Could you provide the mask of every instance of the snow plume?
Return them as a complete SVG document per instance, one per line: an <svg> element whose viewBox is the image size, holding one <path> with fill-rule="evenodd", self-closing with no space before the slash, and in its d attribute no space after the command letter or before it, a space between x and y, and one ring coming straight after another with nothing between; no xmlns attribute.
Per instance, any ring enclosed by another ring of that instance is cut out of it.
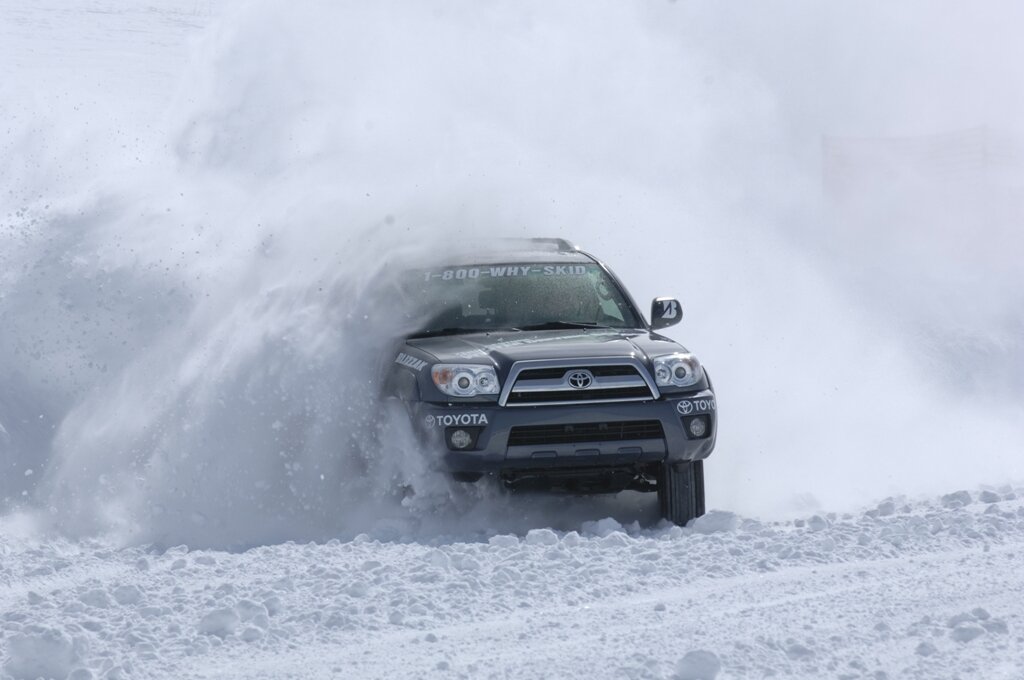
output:
<svg viewBox="0 0 1024 680"><path fill-rule="evenodd" d="M609 260L639 299L678 294L688 311L684 325L671 331L704 360L720 394L721 440L708 468L709 504L759 516L792 509L794 500L835 509L893 493L948 491L950 486L1019 478L1021 390L1011 379L1000 383L999 404L970 376L1019 374L1020 347L1008 329L1019 328L1008 247L977 250L969 263L959 258L966 218L934 231L889 220L862 239L864 225L893 212L862 188L852 209L837 212L822 177L822 147L848 149L859 138L905 138L988 125L1019 139L1020 94L1012 4L960 18L957 4L857 4L857 8L794 2L733 9L718 3L605 2L304 3L239 3L205 25L185 66L178 52L143 55L160 65L99 64L124 74L124 91L102 79L104 95L76 90L76 79L52 67L64 94L25 108L5 110L3 223L0 359L0 494L7 508L33 499L67 531L121 530L135 540L236 545L360 530L403 511L392 491L407 480L446 495L412 445L380 446L373 431L372 367L390 331L387 305L367 283L395 245L419 245L437 251L472 234L568 236ZM926 209L900 212L922 221L943 212L938 189L912 194ZM968 334L931 295L965 307L976 298ZM989 242L1020 244L1002 217L984 232ZM153 88L151 74L177 72L181 81ZM956 264L956 287L945 281L942 263ZM984 280L997 259L1000 286ZM1014 195L1012 172L999 184Z"/></svg>
<svg viewBox="0 0 1024 680"><path fill-rule="evenodd" d="M79 236L42 277L52 298L38 302L42 309L28 308L37 295L31 275L13 289L9 303L19 306L18 323L39 322L56 347L26 361L61 378L66 366L68 384L49 393L55 419L25 422L52 459L39 455L31 465L44 480L38 495L57 527L74 533L113 530L131 539L198 545L235 545L292 538L324 537L362 522L353 517L361 505L379 503L372 515L386 514L402 500L392 495L426 469L427 459L408 441L380 455L377 369L387 339L398 331L402 310L385 297L385 255L395 238L394 221L377 224L357 209L334 202L328 218L293 204L283 213L251 193L211 179L209 186L172 174L159 178L180 195L168 196L161 188L120 186L108 204L87 207L61 227ZM19 328L23 341L32 328ZM301 234L288 231L301 223Z"/></svg>
<svg viewBox="0 0 1024 680"><path fill-rule="evenodd" d="M394 310L385 298L363 287L373 272L372 256L381 254L366 238L340 242L341 252L323 254L323 266L304 260L313 271L267 273L275 267L262 252L241 257L243 269L196 306L179 327L166 329L146 347L140 348L114 379L74 407L62 423L55 440L56 459L46 489L49 506L61 528L77 532L113 528L133 538L196 545L239 545L290 538L322 538L369 524L369 518L397 510L403 486L426 483L428 459L410 441L381 440L379 427L400 428L401 422L387 423L376 402L380 353L399 325L383 314ZM372 262L350 262L344 252L359 252ZM364 505L369 515L356 515Z"/></svg>
<svg viewBox="0 0 1024 680"><path fill-rule="evenodd" d="M387 259L400 246L444 247L459 226L447 207L471 192L438 182L428 157L407 153L408 137L383 145L362 140L364 122L341 96L370 97L377 82L336 84L327 64L341 57L323 35L305 52L298 19L283 11L261 10L235 14L201 46L188 86L166 116L165 127L130 150L146 159L140 165L109 144L109 131L83 133L74 140L89 152L67 160L68 193L54 197L44 181L13 172L9 194L30 205L8 214L4 350L3 435L6 506L22 505L32 490L48 522L70 533L115 532L127 540L231 546L290 539L323 538L363 528L401 508L403 488L415 481L416 497L406 508L428 502L435 477L426 469L432 461L401 435L401 424L381 418L376 377L382 353L398 330L402 310L386 297ZM8 144L33 159L41 139L52 139L55 128L43 122ZM359 76L362 68L350 59L342 75Z"/></svg>

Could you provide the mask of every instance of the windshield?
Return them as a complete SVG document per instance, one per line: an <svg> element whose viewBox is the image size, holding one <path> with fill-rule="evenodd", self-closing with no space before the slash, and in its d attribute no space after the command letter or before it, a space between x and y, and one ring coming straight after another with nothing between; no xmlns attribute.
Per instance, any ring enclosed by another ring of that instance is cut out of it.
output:
<svg viewBox="0 0 1024 680"><path fill-rule="evenodd" d="M409 273L403 286L405 294L421 319L418 335L506 329L530 330L548 328L584 328L589 327L636 328L641 326L637 316L617 285L598 264L510 263L494 265L475 265L414 271Z"/></svg>

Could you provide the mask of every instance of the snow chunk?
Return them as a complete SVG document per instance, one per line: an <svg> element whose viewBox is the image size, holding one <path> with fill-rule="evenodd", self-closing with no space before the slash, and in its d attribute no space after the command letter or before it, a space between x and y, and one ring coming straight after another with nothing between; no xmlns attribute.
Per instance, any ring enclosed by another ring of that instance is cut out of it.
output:
<svg viewBox="0 0 1024 680"><path fill-rule="evenodd" d="M732 532L739 528L740 523L740 519L735 513L717 510L712 510L704 515L695 519L690 526L696 532L702 534L709 534L723 532Z"/></svg>
<svg viewBox="0 0 1024 680"><path fill-rule="evenodd" d="M593 534L602 537L606 536L614 532L623 532L623 527L619 522L614 519L609 517L593 522L585 522L582 527L584 532Z"/></svg>
<svg viewBox="0 0 1024 680"><path fill-rule="evenodd" d="M241 620L233 608L223 608L209 612L203 617L198 626L199 632L204 634L217 636L222 638L233 633Z"/></svg>
<svg viewBox="0 0 1024 680"><path fill-rule="evenodd" d="M4 666L4 671L17 680L34 680L39 677L48 678L66 678L78 660L78 655L73 641L61 631L54 629L45 629L31 634L15 634L7 641L8 659Z"/></svg>
<svg viewBox="0 0 1024 680"><path fill-rule="evenodd" d="M558 542L558 537L553 530L544 528L546 529L535 529L531 530L526 534L525 541L528 545L556 545Z"/></svg>
<svg viewBox="0 0 1024 680"><path fill-rule="evenodd" d="M943 507L953 509L969 505L972 501L972 496L967 490L961 490L956 492L942 496L941 501Z"/></svg>
<svg viewBox="0 0 1024 680"><path fill-rule="evenodd" d="M99 589L93 589L82 594L79 599L83 603L89 606L104 609L109 608L112 604L109 596L106 591Z"/></svg>
<svg viewBox="0 0 1024 680"><path fill-rule="evenodd" d="M234 606L235 611L238 613L240 620L245 621L251 620L260 615L267 616L269 613L265 605L257 603L247 599L241 599Z"/></svg>
<svg viewBox="0 0 1024 680"><path fill-rule="evenodd" d="M980 502L988 504L996 503L1002 500L1002 496L992 491L986 490L982 491L979 497Z"/></svg>
<svg viewBox="0 0 1024 680"><path fill-rule="evenodd" d="M629 545L629 539L627 535L619 530L608 534L599 540L600 545L611 548L624 547Z"/></svg>
<svg viewBox="0 0 1024 680"><path fill-rule="evenodd" d="M431 566L447 570L451 568L451 560L445 552L435 548L433 549L427 554L426 559Z"/></svg>
<svg viewBox="0 0 1024 680"><path fill-rule="evenodd" d="M808 521L808 527L811 531L816 532L825 530L830 526L830 522L825 518L819 515L813 515Z"/></svg>
<svg viewBox="0 0 1024 680"><path fill-rule="evenodd" d="M789 659L796 661L814 656L814 651L806 646L799 643L793 642L787 646L785 653Z"/></svg>
<svg viewBox="0 0 1024 680"><path fill-rule="evenodd" d="M138 611L140 616L144 619L154 618L169 615L171 612L170 608L158 606L147 606L139 609Z"/></svg>
<svg viewBox="0 0 1024 680"><path fill-rule="evenodd" d="M244 641L249 643L258 641L263 637L264 633L260 629L253 627L249 627L242 632L240 637Z"/></svg>
<svg viewBox="0 0 1024 680"><path fill-rule="evenodd" d="M370 590L370 584L361 580L356 580L349 584L344 590L350 597L361 598L367 596Z"/></svg>
<svg viewBox="0 0 1024 680"><path fill-rule="evenodd" d="M721 670L721 663L719 658L715 653L705 650L695 650L689 652L678 662L675 670L676 676L679 680L713 680Z"/></svg>
<svg viewBox="0 0 1024 680"><path fill-rule="evenodd" d="M947 622L947 627L954 628L963 623L967 623L975 621L976 618L974 614L965 612L951 617Z"/></svg>
<svg viewBox="0 0 1024 680"><path fill-rule="evenodd" d="M926 657L932 656L938 651L935 645L927 641L922 641L917 646L915 650L916 654Z"/></svg>
<svg viewBox="0 0 1024 680"><path fill-rule="evenodd" d="M504 548L509 548L518 547L519 543L518 537L513 535L497 535L491 537L488 541L489 545L493 547Z"/></svg>
<svg viewBox="0 0 1024 680"><path fill-rule="evenodd" d="M113 594L114 600L121 605L133 605L139 603L142 598L142 593L140 589L134 585L122 585L114 589Z"/></svg>
<svg viewBox="0 0 1024 680"><path fill-rule="evenodd" d="M291 592L295 589L293 580L287 577L276 579L271 585L272 588L277 591L282 591Z"/></svg>
<svg viewBox="0 0 1024 680"><path fill-rule="evenodd" d="M130 680L130 676L121 665L115 665L105 672L103 676L104 680Z"/></svg>
<svg viewBox="0 0 1024 680"><path fill-rule="evenodd" d="M986 632L1000 634L1008 634L1009 631L1006 622L1000 619L989 619L981 622L981 626L985 629Z"/></svg>
<svg viewBox="0 0 1024 680"><path fill-rule="evenodd" d="M577 531L570 531L562 538L562 542L564 546L569 547L576 547L580 545L581 541L581 537Z"/></svg>
<svg viewBox="0 0 1024 680"><path fill-rule="evenodd" d="M984 634L985 630L981 627L977 625L969 623L961 623L954 628L950 633L951 638L959 642L966 643L971 641Z"/></svg>
<svg viewBox="0 0 1024 680"><path fill-rule="evenodd" d="M271 616L277 615L283 611L283 604L281 598L275 595L273 595L263 600L262 604L267 611L267 613Z"/></svg>
<svg viewBox="0 0 1024 680"><path fill-rule="evenodd" d="M464 554L454 554L451 559L452 566L459 571L479 571L481 568L480 562L471 556Z"/></svg>
<svg viewBox="0 0 1024 680"><path fill-rule="evenodd" d="M895 502L892 500L886 500L879 504L876 509L877 515L880 517L891 516L895 514L896 508Z"/></svg>

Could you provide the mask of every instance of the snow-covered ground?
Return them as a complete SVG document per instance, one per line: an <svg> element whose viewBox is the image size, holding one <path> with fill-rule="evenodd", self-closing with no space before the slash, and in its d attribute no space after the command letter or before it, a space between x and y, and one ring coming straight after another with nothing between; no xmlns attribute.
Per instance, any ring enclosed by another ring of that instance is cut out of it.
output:
<svg viewBox="0 0 1024 680"><path fill-rule="evenodd" d="M890 498L865 513L815 516L790 522L761 522L714 510L689 528L624 526L611 519L583 523L577 531L528 530L524 535L498 534L467 540L442 536L411 542L360 536L345 542L270 545L238 553L113 547L100 541L40 541L4 534L0 546L0 626L5 647L4 672L16 678L69 677L281 678L286 677L502 677L764 678L1020 678L1024 672L1024 572L1018 567L1024 550L1024 490L1004 488L913 502Z"/></svg>
<svg viewBox="0 0 1024 680"><path fill-rule="evenodd" d="M1024 398L1020 393L1019 234L997 220L873 230L871 240L836 235L819 204L822 135L872 138L989 125L1023 137L1018 2L964 15L955 3L858 3L855 8L800 1L749 4L583 0L519 2L218 2L211 0L4 0L0 13L0 678L556 677L747 678L1024 678ZM719 446L707 466L710 513L686 529L656 523L651 495L588 498L508 497L479 487L452 494L399 431L376 433L370 370L385 339L387 308L366 289L392 248L493 234L568 236L609 259L639 300L674 293L687 305L687 322L673 334L697 352L714 377L722 412ZM407 481L418 493L403 502L393 491ZM1008 171L997 179L1014 195L1019 179Z"/></svg>

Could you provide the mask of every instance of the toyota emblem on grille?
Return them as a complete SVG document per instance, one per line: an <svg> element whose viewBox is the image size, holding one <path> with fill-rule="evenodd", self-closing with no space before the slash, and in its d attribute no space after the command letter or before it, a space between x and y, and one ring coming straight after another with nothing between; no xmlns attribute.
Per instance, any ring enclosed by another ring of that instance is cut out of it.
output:
<svg viewBox="0 0 1024 680"><path fill-rule="evenodd" d="M569 385L576 389L587 389L593 384L594 380L593 374L585 370L576 370L568 373L566 379Z"/></svg>

